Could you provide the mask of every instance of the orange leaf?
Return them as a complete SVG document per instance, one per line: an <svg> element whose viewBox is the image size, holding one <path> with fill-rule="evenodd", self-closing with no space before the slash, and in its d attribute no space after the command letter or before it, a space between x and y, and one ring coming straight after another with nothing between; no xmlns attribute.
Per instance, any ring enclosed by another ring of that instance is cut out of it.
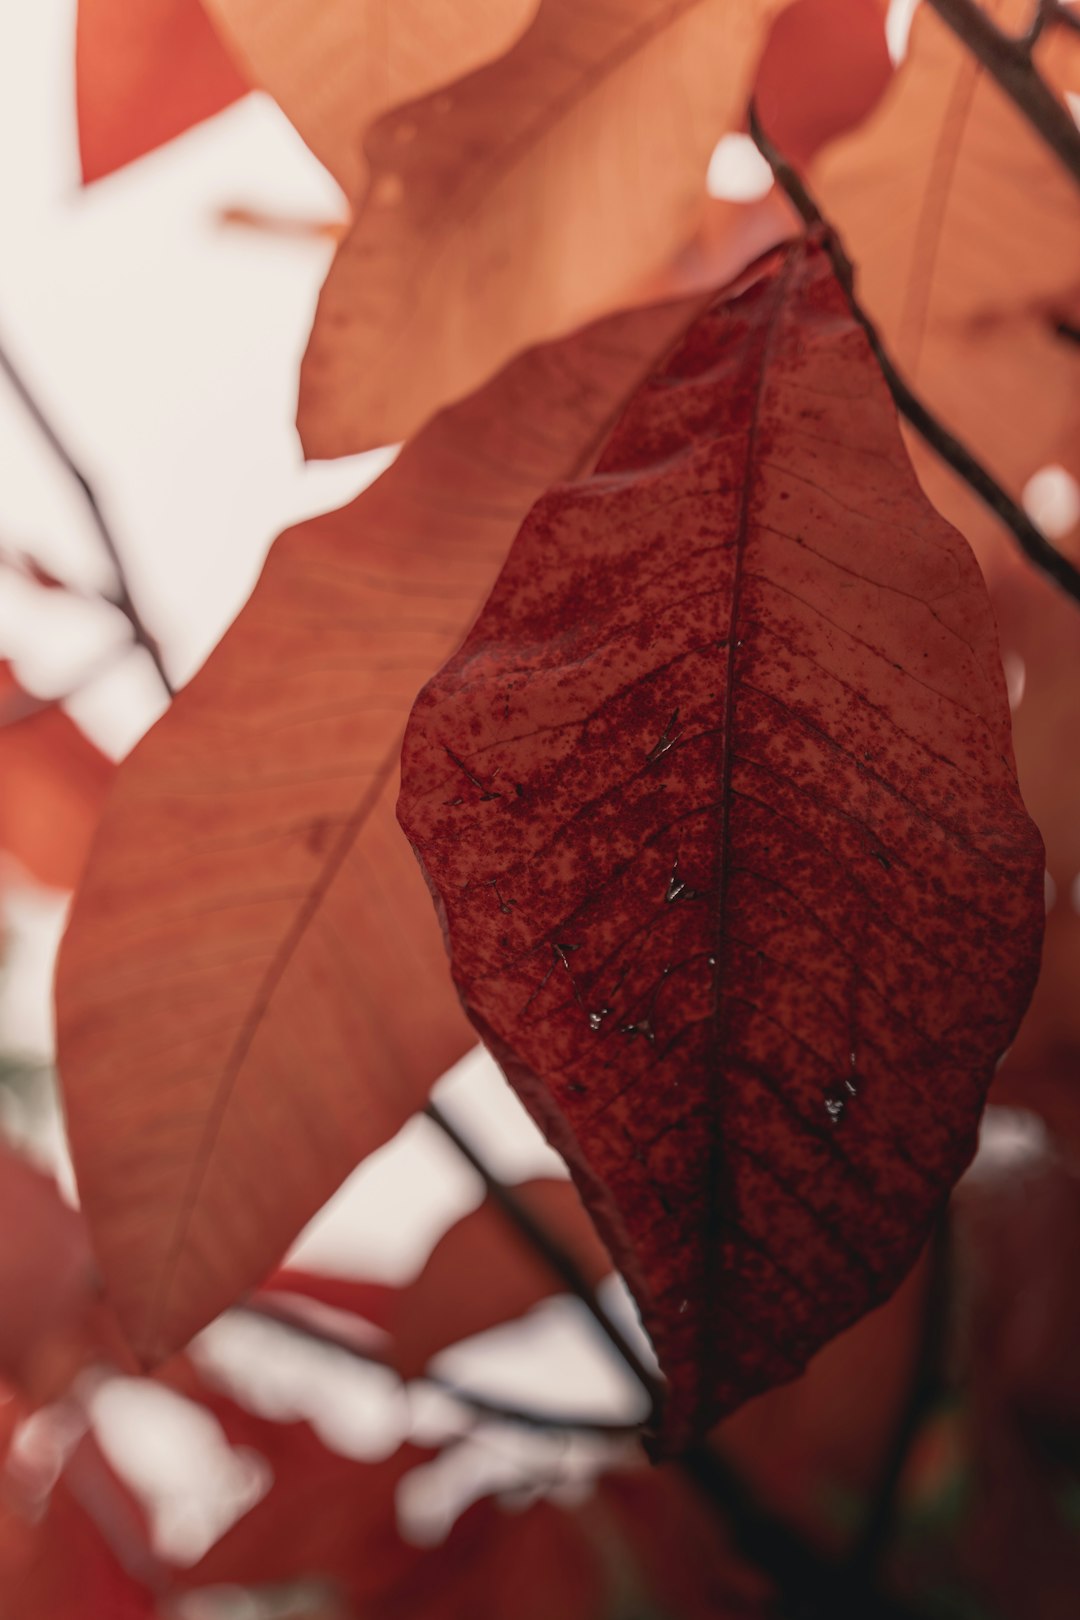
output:
<svg viewBox="0 0 1080 1620"><path fill-rule="evenodd" d="M299 425L308 455L335 456L407 437L435 409L477 385L522 346L561 332L613 305L689 237L703 207L705 170L714 142L741 117L755 55L777 0L545 0L533 25L509 55L454 87L385 116L370 132L365 146L372 173L357 219L336 257L322 294L301 378Z"/></svg>
<svg viewBox="0 0 1080 1620"><path fill-rule="evenodd" d="M436 6L415 0L324 0L315 8L306 0L203 0L251 80L272 94L309 146L351 198L363 179L363 138L368 125L383 112L461 76L503 53L536 10L537 0L458 0Z"/></svg>
<svg viewBox="0 0 1080 1620"><path fill-rule="evenodd" d="M115 768L58 705L31 698L19 687L8 664L0 661L0 849L15 858L40 884L68 890L77 885Z"/></svg>
<svg viewBox="0 0 1080 1620"><path fill-rule="evenodd" d="M76 92L79 142L83 179L86 184L110 173L167 142L244 95L249 88L221 44L198 0L78 0L76 43Z"/></svg>
<svg viewBox="0 0 1080 1620"><path fill-rule="evenodd" d="M385 476L347 508L290 531L276 543L252 600L215 655L121 768L61 952L57 985L61 1075L80 1190L103 1268L127 1331L143 1356L160 1358L266 1275L300 1228L359 1160L393 1135L472 1040L450 982L428 895L394 817L400 738L412 698L432 669L454 649L487 593L525 510L546 486L587 466L627 396L688 318L683 305L621 316L520 360L484 392L435 421Z"/></svg>
<svg viewBox="0 0 1080 1620"><path fill-rule="evenodd" d="M1012 103L928 5L920 7L913 26L909 54L880 110L866 127L822 155L813 184L825 214L839 231L857 267L859 292L904 372L933 410L964 439L1015 494L1043 463L1060 457L1080 393L1080 352L1054 332L1053 310L1080 283L1080 218L1073 180ZM973 498L921 448L914 451L918 471L934 501L970 535L986 522ZM1050 32L1042 67L1056 84L1080 85L1080 38L1061 28ZM986 8L1000 25L1019 34L1030 20L1030 0L992 0ZM1075 458L1079 441L1072 431L1069 452Z"/></svg>

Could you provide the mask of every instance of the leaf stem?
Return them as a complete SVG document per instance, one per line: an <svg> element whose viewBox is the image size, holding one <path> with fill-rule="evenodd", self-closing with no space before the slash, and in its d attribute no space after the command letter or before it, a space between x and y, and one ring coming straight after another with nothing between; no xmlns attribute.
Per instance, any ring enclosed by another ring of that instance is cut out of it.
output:
<svg viewBox="0 0 1080 1620"><path fill-rule="evenodd" d="M572 1256L559 1245L508 1187L497 1178L475 1150L434 1102L429 1102L424 1112L482 1179L488 1196L514 1226L533 1250L584 1305L610 1343L640 1384L650 1402L650 1413L645 1425L646 1430L658 1427L663 1401L663 1387L618 1326L603 1309L590 1285Z"/></svg>
<svg viewBox="0 0 1080 1620"><path fill-rule="evenodd" d="M176 692L165 667L159 645L142 618L132 596L125 567L116 542L93 487L63 441L4 345L0 341L0 369L7 378L15 393L56 457L79 488L87 505L93 525L114 572L116 587L113 593L103 593L105 599L127 619L135 642L146 651L167 694L172 697Z"/></svg>
<svg viewBox="0 0 1080 1620"><path fill-rule="evenodd" d="M974 0L928 0L938 15L991 75L1065 167L1080 185L1080 131L1070 114L1044 80L1034 62L1031 50L1048 22L1059 22L1074 28L1077 20L1055 1L1041 4L1029 33L1017 39L1001 30Z"/></svg>
<svg viewBox="0 0 1080 1620"><path fill-rule="evenodd" d="M1053 545L971 451L939 421L905 381L885 347L875 325L860 304L855 291L855 270L835 230L825 219L802 178L778 152L762 128L753 103L749 115L750 133L777 181L807 226L818 230L852 314L865 335L898 410L939 458L954 470L1011 533L1028 559L1074 600L1080 601L1080 570Z"/></svg>

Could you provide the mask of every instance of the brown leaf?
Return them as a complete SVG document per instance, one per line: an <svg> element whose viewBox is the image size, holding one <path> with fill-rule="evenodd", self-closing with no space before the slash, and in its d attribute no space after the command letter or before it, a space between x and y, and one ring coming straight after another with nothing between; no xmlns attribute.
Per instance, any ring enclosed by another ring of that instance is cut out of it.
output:
<svg viewBox="0 0 1080 1620"><path fill-rule="evenodd" d="M1052 306L1069 295L1080 277L1080 218L1072 179L1009 99L929 6L922 6L913 24L909 54L881 108L868 125L824 154L815 173L814 190L857 266L859 292L904 372L927 402L1016 494L1042 464L1056 458L1065 436L1065 407L1080 395L1080 355L1053 330ZM921 448L914 452L918 471L936 504L968 533L985 522L970 495ZM1066 29L1050 30L1043 67L1054 83L1080 87L1080 41ZM1002 27L1019 34L1030 20L1030 0L990 0L985 8Z"/></svg>
<svg viewBox="0 0 1080 1620"><path fill-rule="evenodd" d="M525 344L553 336L612 306L689 237L703 205L706 164L716 139L740 117L753 61L779 0L544 0L534 24L508 56L453 88L393 112L373 127L365 144L372 176L353 228L338 252L322 294L301 378L299 426L309 456L335 456L407 437L432 411L477 385Z"/></svg>
<svg viewBox="0 0 1080 1620"><path fill-rule="evenodd" d="M58 705L30 697L20 688L8 663L0 661L0 851L14 857L39 884L67 890L77 885L115 768Z"/></svg>
<svg viewBox="0 0 1080 1620"><path fill-rule="evenodd" d="M390 1336L386 1359L405 1380L420 1376L437 1353L453 1344L519 1317L564 1286L491 1199L453 1225L437 1244L415 1280L397 1289L283 1269L268 1280L265 1290L297 1293L371 1321ZM548 1234L574 1259L591 1287L611 1272L611 1262L595 1234L571 1182L538 1179L512 1188L515 1196Z"/></svg>
<svg viewBox="0 0 1080 1620"><path fill-rule="evenodd" d="M84 184L99 179L172 139L244 95L248 89L197 0L78 0L76 43L76 96L81 167Z"/></svg>
<svg viewBox="0 0 1080 1620"><path fill-rule="evenodd" d="M415 691L457 644L490 587L523 514L545 487L588 466L627 396L686 321L688 305L623 315L518 361L485 391L434 422L380 481L345 509L294 529L277 541L251 602L202 672L121 768L61 953L57 988L61 1076L81 1194L108 1283L132 1341L144 1357L162 1357L267 1274L300 1228L359 1160L395 1133L472 1039L451 985L429 899L393 815L401 734Z"/></svg>
<svg viewBox="0 0 1080 1620"><path fill-rule="evenodd" d="M633 400L589 479L552 490L530 513L490 599L461 650L417 700L404 746L401 818L442 908L456 982L472 1019L569 1168L639 1306L671 1385L663 1436L674 1447L752 1393L795 1374L822 1343L890 1294L913 1263L967 1158L995 1061L1013 1035L1035 978L1042 921L1042 848L1016 787L992 615L972 553L921 496L897 435L893 405L821 248L811 240L774 254L697 320Z"/></svg>
<svg viewBox="0 0 1080 1620"><path fill-rule="evenodd" d="M309 146L352 198L364 177L363 138L369 124L388 109L468 73L501 54L520 33L536 10L537 0L455 0L435 7L417 0L326 0L315 9L305 0L280 0L269 6L262 0L203 0L249 79L272 94Z"/></svg>

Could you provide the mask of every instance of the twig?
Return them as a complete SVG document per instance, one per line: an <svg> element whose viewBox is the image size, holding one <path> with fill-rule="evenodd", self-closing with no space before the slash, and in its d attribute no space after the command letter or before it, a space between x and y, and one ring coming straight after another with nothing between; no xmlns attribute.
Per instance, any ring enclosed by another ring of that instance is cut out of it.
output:
<svg viewBox="0 0 1080 1620"><path fill-rule="evenodd" d="M653 1429L658 1426L663 1400L663 1386L644 1364L637 1351L601 1306L587 1280L574 1260L552 1237L508 1187L496 1178L471 1145L461 1135L435 1103L429 1102L425 1112L482 1179L488 1196L565 1285L584 1305L610 1343L640 1383L650 1402L650 1413L644 1428Z"/></svg>
<svg viewBox="0 0 1080 1620"><path fill-rule="evenodd" d="M1004 33L974 0L928 0L940 17L985 68L1075 179L1080 183L1080 132L1070 114L1044 80L1033 61L1032 47L1048 21L1061 20L1074 27L1076 20L1067 13L1059 19L1060 6L1041 7L1031 31L1019 39Z"/></svg>
<svg viewBox="0 0 1080 1620"><path fill-rule="evenodd" d="M536 1429L581 1432L617 1439L636 1437L640 1431L640 1425L596 1419L586 1415L534 1409L497 1401L459 1385L453 1381L425 1369L417 1381L427 1383L482 1417ZM295 1315L286 1308L262 1299L253 1299L236 1308L238 1313L270 1322L307 1339L341 1351L367 1364L396 1372L392 1362L369 1349L340 1338L329 1329Z"/></svg>
<svg viewBox="0 0 1080 1620"><path fill-rule="evenodd" d="M777 151L760 125L755 108L751 103L749 121L750 133L778 182L805 223L821 232L823 245L845 294L852 315L864 333L900 414L905 417L931 449L958 474L1012 534L1027 557L1073 599L1080 601L1080 570L1053 545L968 448L935 417L904 380L884 346L877 329L859 303L854 289L855 270L837 235L820 210L801 177Z"/></svg>
<svg viewBox="0 0 1080 1620"><path fill-rule="evenodd" d="M0 342L0 367L28 413L57 458L81 490L100 541L114 572L116 585L114 593L105 593L105 599L127 619L135 642L146 651L167 694L172 697L175 691L164 664L158 643L145 624L132 597L125 568L115 540L93 488L62 440L4 346Z"/></svg>
<svg viewBox="0 0 1080 1620"><path fill-rule="evenodd" d="M866 1517L848 1559L849 1568L871 1580L892 1531L900 1482L912 1445L926 1416L941 1393L943 1361L948 1322L950 1269L948 1215L944 1215L932 1239L929 1258L930 1271L922 1307L921 1331L907 1394Z"/></svg>

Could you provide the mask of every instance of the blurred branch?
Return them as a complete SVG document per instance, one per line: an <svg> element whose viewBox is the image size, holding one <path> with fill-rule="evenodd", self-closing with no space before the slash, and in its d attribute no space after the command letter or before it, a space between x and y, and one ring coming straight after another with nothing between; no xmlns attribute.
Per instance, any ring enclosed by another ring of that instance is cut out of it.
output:
<svg viewBox="0 0 1080 1620"><path fill-rule="evenodd" d="M657 1425L663 1401L662 1385L645 1365L637 1351L601 1306L593 1290L572 1257L558 1244L507 1186L496 1178L471 1145L460 1134L434 1102L428 1102L425 1112L482 1179L488 1196L514 1226L532 1249L549 1267L571 1293L583 1303L609 1342L641 1385L650 1402L650 1414L645 1426L651 1428Z"/></svg>
<svg viewBox="0 0 1080 1620"><path fill-rule="evenodd" d="M679 1463L704 1495L723 1511L739 1551L776 1581L782 1612L793 1620L914 1620L904 1607L874 1588L863 1571L852 1568L848 1561L836 1562L816 1549L795 1530L765 1508L721 1453L701 1445L684 1454Z"/></svg>
<svg viewBox="0 0 1080 1620"><path fill-rule="evenodd" d="M1032 47L1048 23L1060 21L1075 28L1077 19L1054 0L1041 4L1029 34L1018 39L1002 31L974 0L928 0L939 16L990 74L1075 179L1080 183L1080 131L1067 108L1059 101L1038 70L1032 57Z"/></svg>
<svg viewBox="0 0 1080 1620"><path fill-rule="evenodd" d="M581 1432L618 1438L638 1436L640 1425L612 1422L583 1415L543 1411L493 1400L426 1370L419 1380L432 1386L481 1417L537 1429ZM265 1299L255 1299L237 1308L239 1313L271 1322L297 1335L343 1352L367 1364L396 1372L392 1363L375 1352L342 1339L329 1329L295 1315L284 1306L278 1306Z"/></svg>
<svg viewBox="0 0 1080 1620"><path fill-rule="evenodd" d="M125 568L118 547L93 488L62 440L4 346L0 342L0 369L6 376L17 396L57 458L81 491L100 541L114 572L116 586L113 593L104 593L104 598L127 619L135 642L146 651L167 694L172 697L175 691L164 664L158 643L145 624L132 597Z"/></svg>
<svg viewBox="0 0 1080 1620"><path fill-rule="evenodd" d="M1021 42L1030 54L1044 31L1053 26L1060 26L1074 32L1080 33L1080 14L1073 7L1058 0L1041 0L1031 27Z"/></svg>
<svg viewBox="0 0 1080 1620"><path fill-rule="evenodd" d="M834 228L825 219L801 177L779 153L761 127L754 104L750 104L750 133L781 187L807 226L818 228L835 273L845 293L852 316L864 332L898 410L942 461L949 465L1011 533L1027 557L1068 595L1080 602L1080 570L1054 546L969 449L939 421L907 384L885 347L877 329L859 303L855 291L855 271Z"/></svg>

